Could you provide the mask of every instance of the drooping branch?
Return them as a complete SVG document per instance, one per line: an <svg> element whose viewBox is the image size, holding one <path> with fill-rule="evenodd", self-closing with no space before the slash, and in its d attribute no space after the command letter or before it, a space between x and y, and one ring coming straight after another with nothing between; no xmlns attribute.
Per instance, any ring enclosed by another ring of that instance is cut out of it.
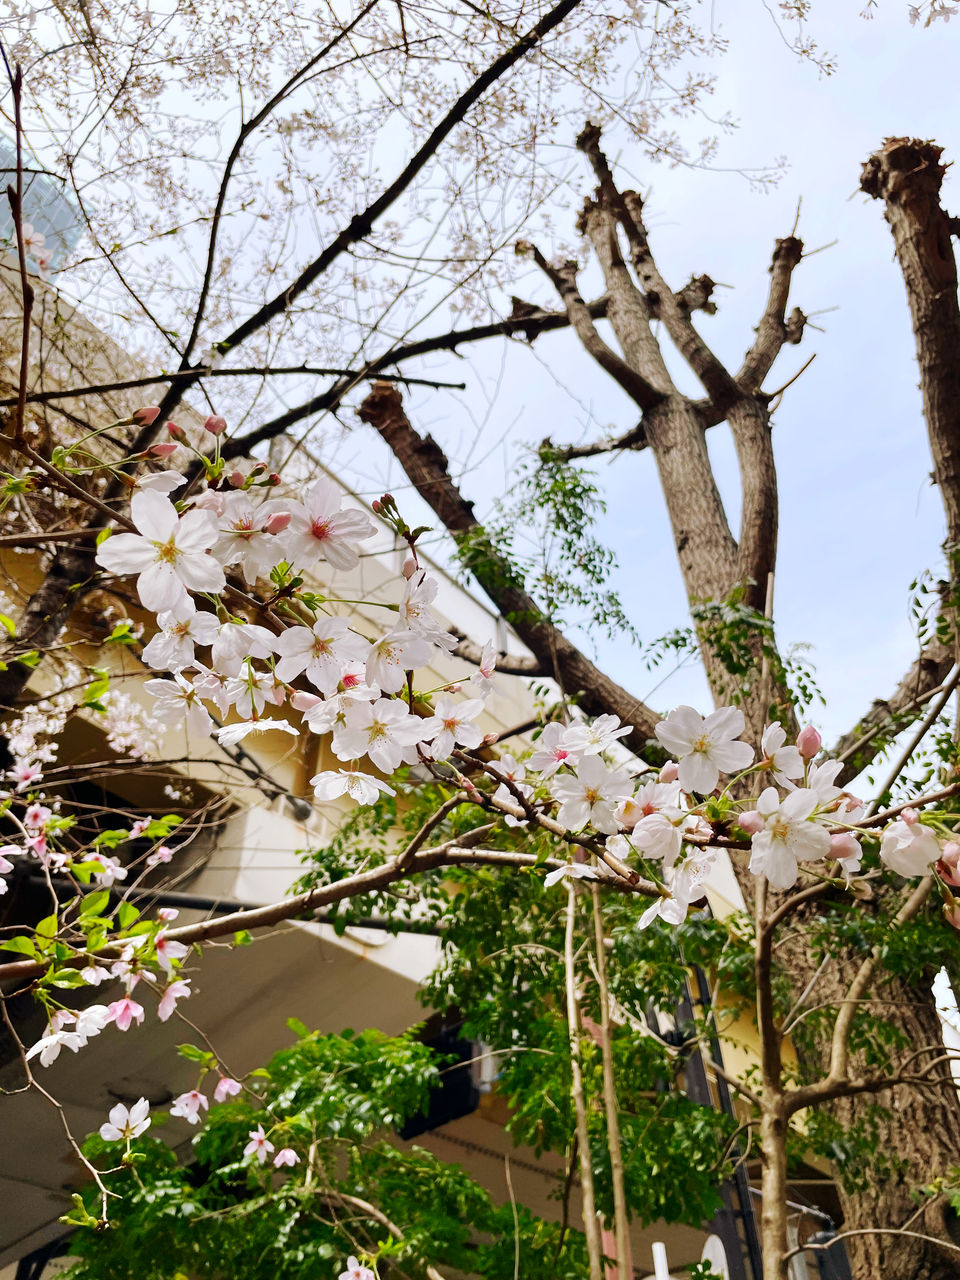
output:
<svg viewBox="0 0 960 1280"><path fill-rule="evenodd" d="M599 670L542 612L533 599L517 584L510 566L491 544L470 565L475 578L546 671L553 675L567 694L580 694L580 706L590 715L612 713L635 728L625 742L638 755L649 753L657 717L648 707ZM410 481L454 538L462 541L467 534L474 538L483 531L468 500L464 499L450 476L446 456L431 437L421 437L412 427L404 411L400 394L393 384L377 383L360 407L358 416L375 428L393 452Z"/></svg>

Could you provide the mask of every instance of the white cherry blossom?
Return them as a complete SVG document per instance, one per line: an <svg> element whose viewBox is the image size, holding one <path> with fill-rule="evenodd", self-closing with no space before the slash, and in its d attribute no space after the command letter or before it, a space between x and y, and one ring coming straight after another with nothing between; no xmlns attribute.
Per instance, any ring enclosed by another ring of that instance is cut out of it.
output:
<svg viewBox="0 0 960 1280"><path fill-rule="evenodd" d="M371 645L366 661L366 683L378 686L385 693L396 693L405 685L405 671L417 669L427 664L432 656L432 646L423 636L409 630L395 630Z"/></svg>
<svg viewBox="0 0 960 1280"><path fill-rule="evenodd" d="M759 796L756 811L764 821L764 828L752 835L750 870L755 875L763 874L774 888L784 890L795 884L799 860L816 861L830 855L830 837L824 825L810 820L818 806L818 796L808 788L796 790L782 800L774 787L768 787Z"/></svg>
<svg viewBox="0 0 960 1280"><path fill-rule="evenodd" d="M131 503L131 518L139 533L114 534L99 546L95 561L108 571L118 575L137 574L137 591L144 606L154 612L175 609L189 599L189 591L218 592L226 585L223 567L208 553L218 537L216 521L210 512L191 510L181 517L168 497L152 490L135 493Z"/></svg>
<svg viewBox="0 0 960 1280"><path fill-rule="evenodd" d="M212 727L212 719L200 701L197 689L179 672L175 672L172 679L152 679L146 682L144 687L154 698L152 713L156 719L166 724L183 725L188 732L203 736L209 735Z"/></svg>
<svg viewBox="0 0 960 1280"><path fill-rule="evenodd" d="M881 838L880 851L881 860L894 871L905 877L922 875L941 857L939 844L932 830L916 821L908 822L902 818L893 822L885 829Z"/></svg>
<svg viewBox="0 0 960 1280"><path fill-rule="evenodd" d="M579 830L589 823L599 831L608 834L615 834L618 829L615 813L616 803L630 790L630 779L625 770L608 768L598 755L587 755L578 763L576 776L566 775L555 777L552 787L552 795L561 803L556 817L562 825L573 831Z"/></svg>
<svg viewBox="0 0 960 1280"><path fill-rule="evenodd" d="M221 746L229 747L235 745L251 734L272 731L280 731L292 736L299 736L299 730L293 725L285 720L271 718L262 718L223 725L217 732L217 739Z"/></svg>
<svg viewBox="0 0 960 1280"><path fill-rule="evenodd" d="M322 802L329 802L345 794L361 804L373 804L381 794L396 795L395 790L384 781L371 775L355 771L339 770L322 772L309 779L316 798Z"/></svg>
<svg viewBox="0 0 960 1280"><path fill-rule="evenodd" d="M634 826L630 838L633 845L643 853L645 857L663 861L666 868L672 866L680 856L682 844L681 832L666 814L661 812L655 812L644 815Z"/></svg>
<svg viewBox="0 0 960 1280"><path fill-rule="evenodd" d="M26 1052L25 1057L28 1060L38 1055L42 1067L49 1067L60 1054L62 1047L75 1052L84 1045L85 1041L84 1037L78 1033L60 1029L44 1036Z"/></svg>
<svg viewBox="0 0 960 1280"><path fill-rule="evenodd" d="M255 623L223 623L212 645L211 656L211 666L216 673L231 676L238 676L246 659L263 659L275 654L278 637L265 628Z"/></svg>
<svg viewBox="0 0 960 1280"><path fill-rule="evenodd" d="M674 709L655 729L656 737L666 749L679 756L679 781L685 791L707 795L717 787L720 772L734 773L749 767L755 753L748 744L736 740L743 731L745 722L742 711L732 707L720 708L704 718L690 706L681 706Z"/></svg>
<svg viewBox="0 0 960 1280"><path fill-rule="evenodd" d="M481 697L486 698L494 691L496 668L496 646L488 640L483 646L479 663L476 671L470 675L470 684L475 686Z"/></svg>
<svg viewBox="0 0 960 1280"><path fill-rule="evenodd" d="M439 723L439 731L427 748L436 760L446 760L457 744L469 750L478 747L483 739L483 732L473 721L484 709L483 700L478 698L460 701L450 696L441 696L436 700L434 717Z"/></svg>
<svg viewBox="0 0 960 1280"><path fill-rule="evenodd" d="M444 627L429 606L438 593L438 582L421 570L404 582L399 609L399 616L406 628L449 652L456 647L457 638Z"/></svg>
<svg viewBox="0 0 960 1280"><path fill-rule="evenodd" d="M189 1124L194 1125L199 1123L201 1110L209 1110L209 1101L205 1095L198 1090L194 1089L178 1096L171 1107L169 1115L185 1119Z"/></svg>
<svg viewBox="0 0 960 1280"><path fill-rule="evenodd" d="M804 763L798 747L794 745L786 745L786 732L781 724L774 723L766 727L761 738L761 769L772 770L774 778L779 784L789 789L795 780L803 777Z"/></svg>
<svg viewBox="0 0 960 1280"><path fill-rule="evenodd" d="M250 491L235 491L226 495L219 521L220 536L213 548L213 555L225 566L239 563L245 582L252 587L260 577L265 577L273 566L285 557L284 549L278 539L277 524L287 525L286 516L288 504L281 500L272 499L258 505L252 499Z"/></svg>
<svg viewBox="0 0 960 1280"><path fill-rule="evenodd" d="M544 878L544 886L548 889L562 879L566 878L596 880L600 878L594 867L587 863L568 863L549 872Z"/></svg>
<svg viewBox="0 0 960 1280"><path fill-rule="evenodd" d="M576 745L570 729L556 721L552 721L546 725L537 741L536 749L532 753L527 762L529 769L547 779L565 764L572 765L578 760L583 748Z"/></svg>
<svg viewBox="0 0 960 1280"><path fill-rule="evenodd" d="M154 669L174 671L189 667L194 663L196 645L206 646L212 644L219 631L219 624L215 615L196 610L191 599L174 609L161 612L157 618L160 630L143 649L143 659Z"/></svg>
<svg viewBox="0 0 960 1280"><path fill-rule="evenodd" d="M404 703L380 697L374 704L354 702L346 710L345 723L334 740L334 750L339 759L350 760L366 754L375 766L388 775L393 773L402 762L405 748L413 746L423 740L425 733L435 733L438 726L433 718L426 721L412 714Z"/></svg>
<svg viewBox="0 0 960 1280"><path fill-rule="evenodd" d="M341 510L343 493L333 480L323 476L313 486L302 502L286 504L291 517L289 527L280 535L288 560L299 566L310 568L322 554L335 569L350 570L360 562L357 544L373 536L376 530L372 522L364 513L352 509Z"/></svg>
<svg viewBox="0 0 960 1280"><path fill-rule="evenodd" d="M116 1142L134 1139L142 1135L151 1124L149 1113L149 1103L145 1098L141 1098L128 1109L122 1102L117 1104L108 1112L109 1120L101 1126L99 1132L104 1141Z"/></svg>
<svg viewBox="0 0 960 1280"><path fill-rule="evenodd" d="M290 682L302 673L324 696L331 696L336 692L344 665L352 659L365 658L370 648L369 642L351 630L349 622L344 617L319 617L312 627L299 626L291 627L276 638L275 649L279 657L275 668L278 679Z"/></svg>

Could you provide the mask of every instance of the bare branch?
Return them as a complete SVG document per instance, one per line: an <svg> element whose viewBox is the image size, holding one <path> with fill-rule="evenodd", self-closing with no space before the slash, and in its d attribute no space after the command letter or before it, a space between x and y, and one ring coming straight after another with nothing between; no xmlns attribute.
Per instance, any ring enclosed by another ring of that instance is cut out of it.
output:
<svg viewBox="0 0 960 1280"><path fill-rule="evenodd" d="M777 240L770 269L771 279L766 307L757 327L755 339L744 360L735 380L747 395L758 391L785 343L797 344L801 341L805 320L803 314L796 308L788 323L785 317L792 274L803 255L803 244L796 236L790 236Z"/></svg>

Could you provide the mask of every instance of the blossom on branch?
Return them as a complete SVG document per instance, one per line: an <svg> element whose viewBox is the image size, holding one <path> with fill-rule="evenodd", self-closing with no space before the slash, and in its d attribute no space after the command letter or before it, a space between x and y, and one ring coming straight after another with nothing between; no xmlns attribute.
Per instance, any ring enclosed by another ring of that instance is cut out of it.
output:
<svg viewBox="0 0 960 1280"><path fill-rule="evenodd" d="M149 1103L145 1098L141 1098L129 1108L119 1102L108 1112L109 1120L101 1126L99 1132L102 1139L109 1142L129 1141L142 1135L151 1124L149 1113Z"/></svg>
<svg viewBox="0 0 960 1280"><path fill-rule="evenodd" d="M656 737L666 749L679 756L679 781L685 791L708 795L716 788L720 773L734 773L749 767L754 757L753 749L747 744L737 740L743 731L745 722L742 711L732 707L720 708L703 718L690 706L681 706L674 709L655 729Z"/></svg>

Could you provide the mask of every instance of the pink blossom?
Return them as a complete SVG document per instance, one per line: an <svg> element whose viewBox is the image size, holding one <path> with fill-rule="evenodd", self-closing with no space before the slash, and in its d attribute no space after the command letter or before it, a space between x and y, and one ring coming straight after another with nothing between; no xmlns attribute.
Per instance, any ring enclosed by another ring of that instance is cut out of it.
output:
<svg viewBox="0 0 960 1280"><path fill-rule="evenodd" d="M261 1165L265 1163L268 1157L275 1149L274 1145L267 1139L261 1123L256 1130L249 1131L249 1141L243 1152L244 1156L255 1156Z"/></svg>
<svg viewBox="0 0 960 1280"><path fill-rule="evenodd" d="M803 728L798 735L796 745L802 759L808 761L814 758L822 748L822 740L820 735L814 727L808 725Z"/></svg>
<svg viewBox="0 0 960 1280"><path fill-rule="evenodd" d="M147 452L152 456L160 458L165 458L170 456L176 451L179 446L176 442L163 442L151 446Z"/></svg>
<svg viewBox="0 0 960 1280"><path fill-rule="evenodd" d="M158 1005L158 1019L165 1022L174 1012L178 1000L186 998L191 995L189 980L185 979L178 979L167 986Z"/></svg>
<svg viewBox="0 0 960 1280"><path fill-rule="evenodd" d="M170 1116L184 1118L191 1126L199 1123L201 1110L209 1109L209 1101L204 1094L195 1089L178 1095L170 1109Z"/></svg>
<svg viewBox="0 0 960 1280"><path fill-rule="evenodd" d="M24 824L30 830L36 831L44 829L52 814L51 809L39 803L34 803L28 806L24 814Z"/></svg>
<svg viewBox="0 0 960 1280"><path fill-rule="evenodd" d="M278 1151L274 1158L273 1163L275 1167L288 1166L292 1166L300 1162L300 1157L293 1149L286 1147Z"/></svg>
<svg viewBox="0 0 960 1280"><path fill-rule="evenodd" d="M119 1103L109 1111L109 1121L100 1127L100 1136L106 1141L127 1141L140 1136L152 1124L149 1115L149 1102L142 1098L129 1108Z"/></svg>
<svg viewBox="0 0 960 1280"><path fill-rule="evenodd" d="M42 766L37 762L19 761L7 776L16 782L16 791L26 790L32 783L40 781L42 777Z"/></svg>
<svg viewBox="0 0 960 1280"><path fill-rule="evenodd" d="M143 1022L145 1009L128 995L117 1001L111 1003L108 1007L108 1020L114 1022L118 1029L122 1031L127 1031L134 1020L139 1024Z"/></svg>
<svg viewBox="0 0 960 1280"><path fill-rule="evenodd" d="M238 1095L242 1091L242 1086L240 1082L230 1077L225 1076L221 1076L215 1088L214 1095L214 1101L218 1103L224 1102L227 1098Z"/></svg>
<svg viewBox="0 0 960 1280"><path fill-rule="evenodd" d="M173 856L172 851L168 846L163 845L156 850L149 854L145 860L145 865L151 867L170 862Z"/></svg>
<svg viewBox="0 0 960 1280"><path fill-rule="evenodd" d="M159 965L168 975L172 973L175 963L180 961L189 953L189 947L184 944L168 938L165 931L161 929L156 938L155 944L156 956Z"/></svg>
<svg viewBox="0 0 960 1280"><path fill-rule="evenodd" d="M658 776L658 781L662 784L669 784L677 781L679 774L679 765L674 761L667 761L662 767Z"/></svg>
<svg viewBox="0 0 960 1280"><path fill-rule="evenodd" d="M221 435L227 428L227 424L225 420L222 416L214 414L207 417L203 425L204 429L211 434L215 436Z"/></svg>
<svg viewBox="0 0 960 1280"><path fill-rule="evenodd" d="M356 544L373 536L376 528L366 515L356 510L341 510L343 492L333 480L322 476L305 495L303 503L292 504L290 526L283 535L288 557L295 563L310 568L322 554L334 569L353 569L360 561Z"/></svg>
<svg viewBox="0 0 960 1280"><path fill-rule="evenodd" d="M157 406L145 406L136 410L132 416L132 421L138 425L150 425L155 422L160 413L160 408Z"/></svg>
<svg viewBox="0 0 960 1280"><path fill-rule="evenodd" d="M158 909L157 914L157 918L165 922L171 922L177 919L180 913L177 908L163 907Z"/></svg>

